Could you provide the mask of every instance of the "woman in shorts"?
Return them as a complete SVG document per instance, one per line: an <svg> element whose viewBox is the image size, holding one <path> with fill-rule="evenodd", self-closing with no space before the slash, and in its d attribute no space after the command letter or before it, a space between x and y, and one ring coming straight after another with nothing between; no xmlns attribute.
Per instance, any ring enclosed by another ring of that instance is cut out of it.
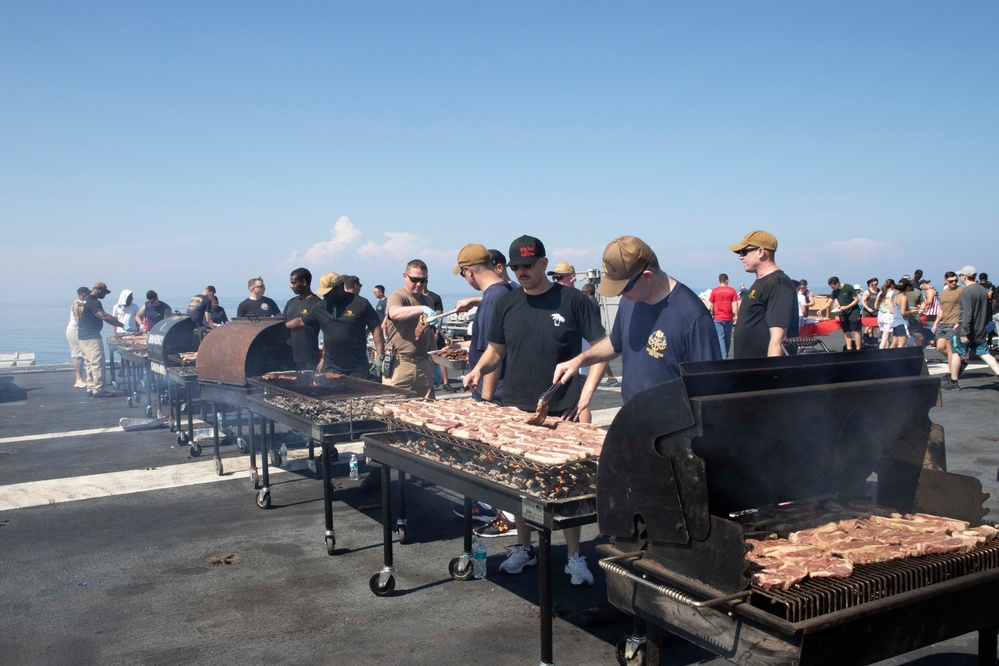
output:
<svg viewBox="0 0 999 666"><path fill-rule="evenodd" d="M875 305L878 312L878 322L881 333L881 337L879 348L884 349L890 346L892 334L891 332L893 319L892 312L891 314L893 300L896 294L894 280L888 278L884 283L876 299Z"/></svg>
<svg viewBox="0 0 999 666"><path fill-rule="evenodd" d="M906 347L908 342L909 331L905 315L908 310L908 300L905 294L912 288L909 279L903 278L896 283L897 289L896 294L892 301L892 342L891 347L896 348Z"/></svg>

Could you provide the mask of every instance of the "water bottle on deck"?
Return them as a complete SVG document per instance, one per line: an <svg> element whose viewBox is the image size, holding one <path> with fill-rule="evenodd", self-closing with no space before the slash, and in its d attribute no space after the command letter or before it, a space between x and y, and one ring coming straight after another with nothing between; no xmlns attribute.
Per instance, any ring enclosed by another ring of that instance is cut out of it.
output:
<svg viewBox="0 0 999 666"><path fill-rule="evenodd" d="M482 539L476 537L473 541L473 576L477 579L485 579L487 576L487 551L486 546Z"/></svg>
<svg viewBox="0 0 999 666"><path fill-rule="evenodd" d="M356 454L352 454L349 463L349 478L354 481L358 480L359 477L358 472L358 462Z"/></svg>

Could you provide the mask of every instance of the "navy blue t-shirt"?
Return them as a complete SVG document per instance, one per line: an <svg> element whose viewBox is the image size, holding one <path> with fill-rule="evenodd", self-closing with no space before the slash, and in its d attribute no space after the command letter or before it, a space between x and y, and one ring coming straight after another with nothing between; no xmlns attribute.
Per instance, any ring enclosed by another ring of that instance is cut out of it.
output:
<svg viewBox="0 0 999 666"><path fill-rule="evenodd" d="M636 303L621 298L610 336L613 349L622 355L622 398L626 401L643 389L679 377L679 364L692 361L720 360L720 349L712 317L699 297L683 284L677 283L668 296L656 304Z"/></svg>
<svg viewBox="0 0 999 666"><path fill-rule="evenodd" d="M186 313L194 322L199 327L205 327L205 313L211 306L211 297L201 294L197 294L190 299Z"/></svg>
<svg viewBox="0 0 999 666"><path fill-rule="evenodd" d="M482 298L475 315L468 352L469 356L468 367L474 368L488 346L487 336L492 320L493 311L496 303L500 298L513 290L513 286L509 283L502 281L489 286L482 294ZM505 358L500 368L500 378L492 401L502 405L502 387L505 370ZM482 401L481 387L477 387L473 393L473 399Z"/></svg>

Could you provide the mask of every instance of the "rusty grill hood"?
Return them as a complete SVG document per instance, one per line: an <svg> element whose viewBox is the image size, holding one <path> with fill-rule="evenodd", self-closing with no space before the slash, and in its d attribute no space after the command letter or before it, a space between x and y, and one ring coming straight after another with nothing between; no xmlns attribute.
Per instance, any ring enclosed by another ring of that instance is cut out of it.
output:
<svg viewBox="0 0 999 666"><path fill-rule="evenodd" d="M683 364L680 378L637 393L620 411L607 432L597 478L599 532L626 542L651 544L647 556L676 571L724 589L739 589L746 585L742 564L745 547L741 527L725 518L732 512L803 498L831 495L844 499L863 498L870 473L878 473L878 503L904 511L922 511L982 523L984 495L978 480L945 472L942 429L929 422L929 409L937 404L940 380L927 374L921 348Z"/></svg>
<svg viewBox="0 0 999 666"><path fill-rule="evenodd" d="M200 380L240 385L246 385L249 377L259 376L272 371L286 370L294 367L292 351L288 343L289 332L283 319L260 320L256 321L238 319L214 329L202 340L196 363L197 374Z"/></svg>
<svg viewBox="0 0 999 666"><path fill-rule="evenodd" d="M155 325L148 334L146 347L150 360L166 366L177 365L176 361L169 358L184 352L193 352L199 349L200 340L194 323L187 315L173 315L162 320Z"/></svg>

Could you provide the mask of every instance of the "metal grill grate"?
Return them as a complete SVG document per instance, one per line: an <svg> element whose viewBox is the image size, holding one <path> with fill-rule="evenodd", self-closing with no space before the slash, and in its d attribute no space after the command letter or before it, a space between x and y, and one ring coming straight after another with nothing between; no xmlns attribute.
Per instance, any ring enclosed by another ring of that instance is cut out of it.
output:
<svg viewBox="0 0 999 666"><path fill-rule="evenodd" d="M789 622L801 622L820 616L925 587L956 578L999 567L999 540L995 540L968 553L948 555L930 555L878 564L857 565L850 578L819 578L807 580L789 590L765 590L753 587L752 604Z"/></svg>
<svg viewBox="0 0 999 666"><path fill-rule="evenodd" d="M445 434L399 422L400 426L405 425L405 431L388 431L387 436L394 440L394 445L435 460L549 499L555 499L593 494L596 471L596 465L592 460L578 461L557 466L539 464L502 451L483 443L458 438Z"/></svg>

